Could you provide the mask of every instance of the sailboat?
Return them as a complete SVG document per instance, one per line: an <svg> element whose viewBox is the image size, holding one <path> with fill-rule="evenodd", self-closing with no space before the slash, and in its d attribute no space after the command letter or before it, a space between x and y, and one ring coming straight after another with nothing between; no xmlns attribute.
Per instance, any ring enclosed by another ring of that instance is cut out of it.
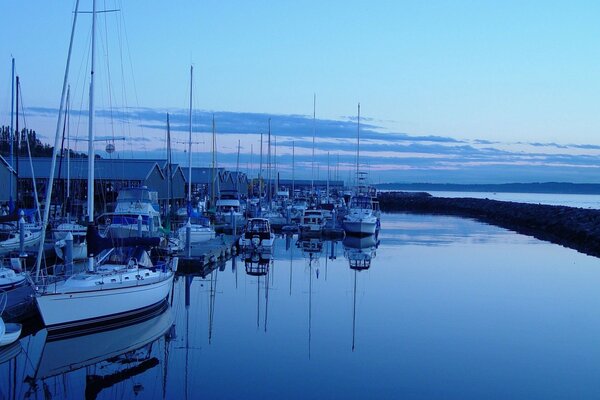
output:
<svg viewBox="0 0 600 400"><path fill-rule="evenodd" d="M374 212L372 199L368 192L365 182L366 178L365 174L359 170L360 160L360 104L358 104L357 142L356 186L355 191L350 201L348 212L343 221L343 226L346 233L358 235L374 235L379 224L377 215Z"/></svg>
<svg viewBox="0 0 600 400"><path fill-rule="evenodd" d="M113 247L113 240L100 237L94 222L94 83L96 20L97 16L96 1L93 0L92 15L92 36L88 134L88 185L87 206L88 212L87 245L88 257L87 270L67 277L54 277L39 283L36 299L39 312L48 330L57 334L72 330L96 330L109 329L113 324L155 311L163 306L171 292L174 274L178 259L175 257L155 263L150 257L149 248L158 245L159 238L135 238L119 240L122 247ZM77 19L79 2L76 2L71 39L59 114L60 121L66 83L67 79L73 34ZM44 221L46 226L52 195L52 178L54 174L54 161L50 173L51 178L47 189ZM36 279L40 277L41 247L36 266ZM57 145L55 147L52 161L56 160Z"/></svg>

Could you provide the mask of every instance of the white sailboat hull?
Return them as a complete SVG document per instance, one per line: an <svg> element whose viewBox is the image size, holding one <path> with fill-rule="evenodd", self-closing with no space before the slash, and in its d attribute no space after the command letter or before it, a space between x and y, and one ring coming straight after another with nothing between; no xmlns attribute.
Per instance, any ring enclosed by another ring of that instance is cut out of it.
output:
<svg viewBox="0 0 600 400"><path fill-rule="evenodd" d="M69 329L74 329L81 326L98 323L142 312L146 309L165 300L171 291L174 273L170 272L167 278L145 284L143 280L133 281L131 285L119 284L103 289L80 291L67 291L61 292L58 286L56 292L40 294L36 298L39 311L46 326L50 331L54 328Z"/></svg>

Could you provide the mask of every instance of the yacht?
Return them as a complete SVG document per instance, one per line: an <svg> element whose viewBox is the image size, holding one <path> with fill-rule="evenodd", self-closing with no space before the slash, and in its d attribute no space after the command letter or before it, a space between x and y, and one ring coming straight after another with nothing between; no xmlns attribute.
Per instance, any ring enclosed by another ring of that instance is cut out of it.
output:
<svg viewBox="0 0 600 400"><path fill-rule="evenodd" d="M347 214L343 220L343 226L346 233L358 235L374 235L378 227L379 221L377 217L374 213L372 200L370 196L359 194L351 198Z"/></svg>
<svg viewBox="0 0 600 400"><path fill-rule="evenodd" d="M320 233L325 226L326 222L325 214L324 210L318 209L312 209L308 210L305 210L300 220L299 226L301 232L306 233Z"/></svg>
<svg viewBox="0 0 600 400"><path fill-rule="evenodd" d="M231 226L235 223L237 227L243 225L245 221L244 214L244 210L242 210L241 203L239 199L239 194L236 192L222 192L220 198L215 201L215 216L217 223L223 223Z"/></svg>
<svg viewBox="0 0 600 400"><path fill-rule="evenodd" d="M116 207L114 213L102 215L107 226L106 235L112 238L118 238L139 237L138 220L141 215L142 222L142 237L158 237L162 236L161 230L160 209L158 205L158 196L157 192L150 191L145 185L141 187L121 189L118 194Z"/></svg>
<svg viewBox="0 0 600 400"><path fill-rule="evenodd" d="M240 237L239 242L240 247L245 250L271 251L274 243L275 235L272 233L270 224L268 219L264 218L252 218L249 219L242 236Z"/></svg>

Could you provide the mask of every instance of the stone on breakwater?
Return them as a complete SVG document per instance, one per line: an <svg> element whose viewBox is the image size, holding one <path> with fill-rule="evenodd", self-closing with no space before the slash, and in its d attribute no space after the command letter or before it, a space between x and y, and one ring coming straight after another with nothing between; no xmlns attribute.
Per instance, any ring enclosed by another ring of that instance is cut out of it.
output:
<svg viewBox="0 0 600 400"><path fill-rule="evenodd" d="M378 195L381 210L385 212L405 212L429 214L451 215L476 219L486 223L495 225L574 249L589 255L600 257L600 210L537 204L532 204L472 198L449 198L426 196L416 196L412 193L400 192L385 192Z"/></svg>

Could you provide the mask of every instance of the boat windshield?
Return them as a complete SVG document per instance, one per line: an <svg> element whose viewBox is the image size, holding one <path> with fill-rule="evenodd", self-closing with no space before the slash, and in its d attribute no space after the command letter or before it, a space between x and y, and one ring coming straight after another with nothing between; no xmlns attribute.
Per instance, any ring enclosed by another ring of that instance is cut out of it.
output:
<svg viewBox="0 0 600 400"><path fill-rule="evenodd" d="M350 208L365 209L372 209L372 202L370 198L368 197L360 196L358 197L353 197L351 201Z"/></svg>
<svg viewBox="0 0 600 400"><path fill-rule="evenodd" d="M269 225L267 220L261 219L253 219L248 222L247 231L252 232L266 232L270 231Z"/></svg>
<svg viewBox="0 0 600 400"><path fill-rule="evenodd" d="M140 247L115 247L112 251L104 263L109 264L113 264L124 265L128 264L130 260L135 259L137 265L148 268L152 268L153 264L148 253L144 248Z"/></svg>

